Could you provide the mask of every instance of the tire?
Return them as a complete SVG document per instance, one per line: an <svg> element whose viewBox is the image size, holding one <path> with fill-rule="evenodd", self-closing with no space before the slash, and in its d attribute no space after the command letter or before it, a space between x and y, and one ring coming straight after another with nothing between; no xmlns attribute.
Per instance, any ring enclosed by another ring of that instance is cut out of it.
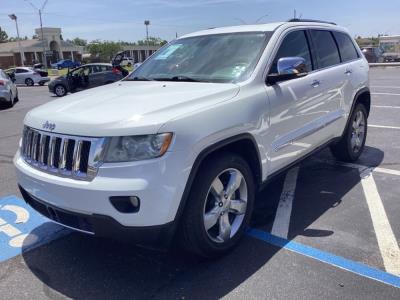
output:
<svg viewBox="0 0 400 300"><path fill-rule="evenodd" d="M28 78L25 80L25 84L28 86L33 86L34 85L34 81L30 78Z"/></svg>
<svg viewBox="0 0 400 300"><path fill-rule="evenodd" d="M42 81L40 82L39 83L40 86L44 86L45 82Z"/></svg>
<svg viewBox="0 0 400 300"><path fill-rule="evenodd" d="M367 136L368 123L367 116L367 112L365 106L362 104L357 104L351 115L347 126L339 142L335 144L330 147L332 154L339 160L347 162L353 162L357 160L363 152Z"/></svg>
<svg viewBox="0 0 400 300"><path fill-rule="evenodd" d="M54 87L54 92L56 96L61 97L65 96L67 93L67 91L64 85L59 84Z"/></svg>
<svg viewBox="0 0 400 300"><path fill-rule="evenodd" d="M218 257L235 247L244 234L250 220L253 207L255 191L254 177L248 164L243 158L235 154L226 152L217 156L214 156L203 163L198 172L192 186L182 219L181 234L181 241L182 245L186 250L203 257L208 258ZM229 193L228 186L234 187ZM237 184L229 184L235 182ZM236 208L232 208L234 204ZM235 178L240 180L235 181Z"/></svg>
<svg viewBox="0 0 400 300"><path fill-rule="evenodd" d="M11 108L14 106L14 100L15 100L13 95L12 94L11 90L10 93L10 100L8 104L8 107Z"/></svg>

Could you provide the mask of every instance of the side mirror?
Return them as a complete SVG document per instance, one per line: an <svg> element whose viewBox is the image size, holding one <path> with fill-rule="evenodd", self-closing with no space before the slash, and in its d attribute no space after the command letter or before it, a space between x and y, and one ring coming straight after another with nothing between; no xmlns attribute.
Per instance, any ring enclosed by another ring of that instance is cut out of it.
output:
<svg viewBox="0 0 400 300"><path fill-rule="evenodd" d="M277 69L278 73L273 74L269 74L267 78L267 84L276 84L277 82L290 80L306 76L307 74L307 68L305 59L301 57L284 57L279 59L277 65Z"/></svg>

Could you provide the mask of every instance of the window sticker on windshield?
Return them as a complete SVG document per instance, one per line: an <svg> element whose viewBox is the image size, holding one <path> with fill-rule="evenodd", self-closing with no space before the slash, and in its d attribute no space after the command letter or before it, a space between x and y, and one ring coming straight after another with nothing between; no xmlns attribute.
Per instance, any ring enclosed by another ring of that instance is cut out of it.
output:
<svg viewBox="0 0 400 300"><path fill-rule="evenodd" d="M162 60L166 59L173 53L183 45L181 44L173 44L175 45L171 45L160 54L155 57L156 60Z"/></svg>

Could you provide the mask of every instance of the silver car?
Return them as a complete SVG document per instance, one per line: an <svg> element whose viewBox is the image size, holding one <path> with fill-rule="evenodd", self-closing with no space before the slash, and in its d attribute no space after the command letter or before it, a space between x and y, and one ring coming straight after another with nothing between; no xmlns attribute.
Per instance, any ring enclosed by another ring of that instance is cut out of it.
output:
<svg viewBox="0 0 400 300"><path fill-rule="evenodd" d="M4 71L0 69L0 103L6 103L7 106L12 107L14 104L17 99L18 101L18 91L13 79L12 78L12 74L11 77L4 72Z"/></svg>
<svg viewBox="0 0 400 300"><path fill-rule="evenodd" d="M44 85L45 83L50 81L50 78L46 76L47 77L42 77L39 73L32 68L28 67L15 67L17 68L13 68L6 70L6 73L10 75L10 74L14 73L16 81L14 82L17 84L25 84L28 86L32 86L36 83L40 85Z"/></svg>

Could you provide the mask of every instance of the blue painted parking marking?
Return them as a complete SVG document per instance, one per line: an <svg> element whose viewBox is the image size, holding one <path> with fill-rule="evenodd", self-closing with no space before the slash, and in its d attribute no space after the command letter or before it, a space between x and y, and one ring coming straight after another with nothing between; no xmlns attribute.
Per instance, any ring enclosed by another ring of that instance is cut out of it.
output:
<svg viewBox="0 0 400 300"><path fill-rule="evenodd" d="M7 196L9 197L0 198L0 262L6 260L37 247L47 243L53 240L69 233L70 231L59 225L52 222L32 209L25 201L14 196Z"/></svg>
<svg viewBox="0 0 400 300"><path fill-rule="evenodd" d="M273 245L320 261L331 265L354 273L395 287L400 288L400 277L382 271L351 260L346 259L342 257L307 246L303 245L299 243L275 236L267 232L258 229L250 228L247 234L255 238Z"/></svg>

